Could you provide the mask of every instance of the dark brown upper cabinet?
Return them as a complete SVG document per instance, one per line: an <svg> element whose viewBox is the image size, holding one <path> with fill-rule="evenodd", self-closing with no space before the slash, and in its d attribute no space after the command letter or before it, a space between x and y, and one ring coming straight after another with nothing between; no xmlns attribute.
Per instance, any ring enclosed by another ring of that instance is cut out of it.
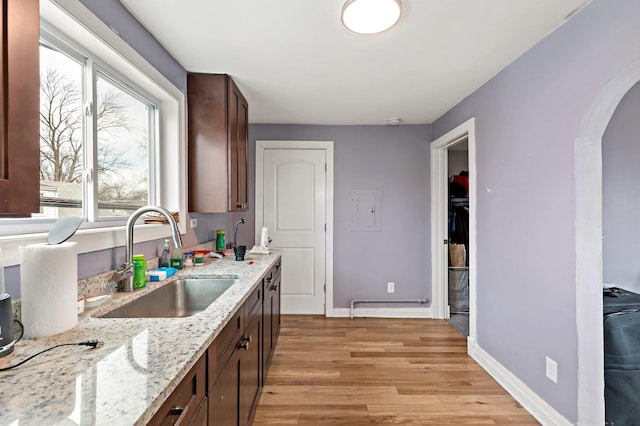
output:
<svg viewBox="0 0 640 426"><path fill-rule="evenodd" d="M189 195L188 200L190 212L223 212L244 211L248 209L247 189L248 103L230 76L225 74L209 74L193 73L188 75L188 159Z"/></svg>
<svg viewBox="0 0 640 426"><path fill-rule="evenodd" d="M0 66L0 216L26 216L39 211L39 0L1 0L0 35L2 46L2 62Z"/></svg>

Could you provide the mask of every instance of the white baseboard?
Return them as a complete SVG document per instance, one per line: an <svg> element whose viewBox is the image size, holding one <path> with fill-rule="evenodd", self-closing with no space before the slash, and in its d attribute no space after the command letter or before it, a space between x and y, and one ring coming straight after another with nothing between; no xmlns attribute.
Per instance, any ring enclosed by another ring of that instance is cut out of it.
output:
<svg viewBox="0 0 640 426"><path fill-rule="evenodd" d="M364 317L387 318L433 318L433 312L431 307L417 308L354 308L354 317ZM327 312L327 317L350 317L351 313L350 308L333 308L331 312Z"/></svg>
<svg viewBox="0 0 640 426"><path fill-rule="evenodd" d="M468 354L485 369L489 374L535 418L543 425L556 426L569 426L573 424L563 416L535 393L524 383L479 346L470 336L468 339Z"/></svg>

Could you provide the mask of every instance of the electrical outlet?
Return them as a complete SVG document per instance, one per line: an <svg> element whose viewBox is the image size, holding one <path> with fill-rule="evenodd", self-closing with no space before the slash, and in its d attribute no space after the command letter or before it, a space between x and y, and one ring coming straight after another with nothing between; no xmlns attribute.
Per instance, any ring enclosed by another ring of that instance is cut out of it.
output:
<svg viewBox="0 0 640 426"><path fill-rule="evenodd" d="M395 291L395 283L393 282L388 282L387 285L387 293L394 293Z"/></svg>
<svg viewBox="0 0 640 426"><path fill-rule="evenodd" d="M196 218L191 218L190 221L191 228L197 228L198 224L198 219Z"/></svg>
<svg viewBox="0 0 640 426"><path fill-rule="evenodd" d="M557 383L557 376L558 366L557 362L547 356L546 359L546 377L548 378L555 383Z"/></svg>

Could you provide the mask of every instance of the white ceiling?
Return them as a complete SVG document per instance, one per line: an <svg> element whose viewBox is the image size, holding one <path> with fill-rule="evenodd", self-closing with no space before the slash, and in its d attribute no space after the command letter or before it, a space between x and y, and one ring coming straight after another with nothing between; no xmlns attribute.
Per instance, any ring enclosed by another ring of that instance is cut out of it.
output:
<svg viewBox="0 0 640 426"><path fill-rule="evenodd" d="M226 73L232 76L249 101L250 123L324 124L385 124L391 117L400 117L403 123L431 123L478 88L562 23L572 13L590 0L403 0L403 15L398 25L388 32L372 36L357 36L342 28L339 16L344 0L120 0L178 61L189 72Z"/></svg>

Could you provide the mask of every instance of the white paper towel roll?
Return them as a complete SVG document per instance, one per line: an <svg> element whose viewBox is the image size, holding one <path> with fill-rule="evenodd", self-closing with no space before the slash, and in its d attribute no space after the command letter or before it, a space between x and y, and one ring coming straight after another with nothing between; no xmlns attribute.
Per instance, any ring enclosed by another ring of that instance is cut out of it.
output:
<svg viewBox="0 0 640 426"><path fill-rule="evenodd" d="M260 245L265 248L268 248L269 244L268 234L268 230L267 227L262 227L261 234Z"/></svg>
<svg viewBox="0 0 640 426"><path fill-rule="evenodd" d="M20 247L22 318L24 326L24 337L29 338L45 337L72 329L77 323L77 254L76 243L72 242L52 245L46 244L36 244Z"/></svg>

